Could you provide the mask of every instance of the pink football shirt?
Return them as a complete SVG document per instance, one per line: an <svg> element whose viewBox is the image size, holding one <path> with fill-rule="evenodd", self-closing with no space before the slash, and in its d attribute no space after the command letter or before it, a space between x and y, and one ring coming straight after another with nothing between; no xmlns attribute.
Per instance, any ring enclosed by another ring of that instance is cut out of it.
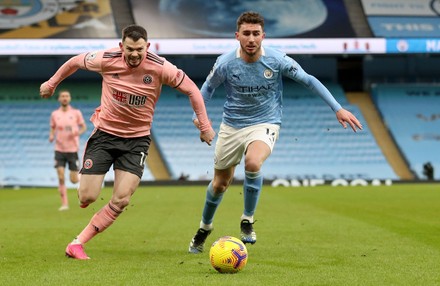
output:
<svg viewBox="0 0 440 286"><path fill-rule="evenodd" d="M83 116L80 110L74 108L69 106L67 110L63 111L61 107L58 109L52 112L50 120L50 126L54 129L55 133L55 150L61 152L78 152L79 148L79 125L85 124Z"/></svg>
<svg viewBox="0 0 440 286"><path fill-rule="evenodd" d="M54 88L65 78L74 72L79 68L100 73L102 77L102 86L101 103L92 116L91 120L96 128L114 135L125 138L131 138L149 135L152 124L155 107L161 92L163 84L170 86L187 95L200 123L200 131L208 131L211 127L200 91L191 79L181 70L162 57L148 51L142 63L136 67L131 67L126 64L121 48L117 47L110 49L77 55L68 60L47 83L49 87Z"/></svg>
<svg viewBox="0 0 440 286"><path fill-rule="evenodd" d="M185 76L184 72L179 69L164 59L152 53L148 52L145 60L138 67L134 68L128 67L119 48L109 50L86 54L84 60L86 69L101 73L103 79L102 86L101 107L97 108L91 120L97 128L111 134L123 137L136 137L149 135L153 118L154 110L162 88L162 83L176 88L182 81Z"/></svg>

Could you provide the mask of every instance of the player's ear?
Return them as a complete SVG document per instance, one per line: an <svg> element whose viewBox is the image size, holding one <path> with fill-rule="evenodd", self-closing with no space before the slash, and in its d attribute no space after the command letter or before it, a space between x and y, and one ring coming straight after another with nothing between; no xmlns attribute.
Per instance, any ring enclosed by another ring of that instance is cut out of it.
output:
<svg viewBox="0 0 440 286"><path fill-rule="evenodd" d="M147 51L149 48L151 43L149 42L147 42L146 45Z"/></svg>
<svg viewBox="0 0 440 286"><path fill-rule="evenodd" d="M239 39L239 32L235 32L235 37L238 41Z"/></svg>
<svg viewBox="0 0 440 286"><path fill-rule="evenodd" d="M122 52L123 49L123 45L122 42L119 42L119 46Z"/></svg>
<svg viewBox="0 0 440 286"><path fill-rule="evenodd" d="M266 35L265 31L264 33L263 31L262 38L263 39L264 39Z"/></svg>

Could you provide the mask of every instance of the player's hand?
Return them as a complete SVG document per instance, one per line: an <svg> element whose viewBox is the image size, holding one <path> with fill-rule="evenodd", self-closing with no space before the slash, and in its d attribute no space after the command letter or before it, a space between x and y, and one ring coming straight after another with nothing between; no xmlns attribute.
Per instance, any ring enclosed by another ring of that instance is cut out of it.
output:
<svg viewBox="0 0 440 286"><path fill-rule="evenodd" d="M202 142L206 142L210 147L211 145L211 144L216 134L214 130L211 127L209 130L202 132L201 130L200 135L200 139Z"/></svg>
<svg viewBox="0 0 440 286"><path fill-rule="evenodd" d="M54 89L50 88L48 83L47 81L42 84L41 83L40 90L40 96L43 98L49 98L53 95L54 91Z"/></svg>
<svg viewBox="0 0 440 286"><path fill-rule="evenodd" d="M338 120L341 125L345 128L347 128L347 123L349 124L354 132L357 132L356 127L360 130L362 130L362 125L356 117L350 112L342 108L337 112L336 113L337 120Z"/></svg>

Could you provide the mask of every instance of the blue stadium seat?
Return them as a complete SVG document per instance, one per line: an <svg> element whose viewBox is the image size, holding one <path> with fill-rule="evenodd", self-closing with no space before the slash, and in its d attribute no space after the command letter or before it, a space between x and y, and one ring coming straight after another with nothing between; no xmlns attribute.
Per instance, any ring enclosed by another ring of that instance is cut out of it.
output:
<svg viewBox="0 0 440 286"><path fill-rule="evenodd" d="M440 127L440 85L436 84L380 84L373 87L372 91L374 100L383 118L391 133L414 173L420 178L424 178L423 171L423 164L430 162L438 171L440 167ZM440 178L439 171L435 176L436 180Z"/></svg>

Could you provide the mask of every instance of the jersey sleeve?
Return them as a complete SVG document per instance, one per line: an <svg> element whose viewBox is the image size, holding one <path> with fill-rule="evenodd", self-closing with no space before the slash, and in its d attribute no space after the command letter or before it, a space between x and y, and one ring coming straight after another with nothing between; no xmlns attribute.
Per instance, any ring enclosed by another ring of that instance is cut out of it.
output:
<svg viewBox="0 0 440 286"><path fill-rule="evenodd" d="M328 89L315 77L311 75L304 71L302 67L294 60L286 55L282 59L282 67L283 75L294 80L318 95L331 107L334 112L336 112L342 108L340 104L336 100Z"/></svg>
<svg viewBox="0 0 440 286"><path fill-rule="evenodd" d="M163 83L173 88L178 88L181 84L185 76L185 73L180 69L179 69L174 65L169 62L169 61L165 60L164 62L164 66L162 75L162 79Z"/></svg>
<svg viewBox="0 0 440 286"><path fill-rule="evenodd" d="M224 65L221 64L221 60L222 59L218 58L213 67L202 86L201 91L202 94L205 102L206 103L211 99L214 93L216 88L222 84L225 81L226 75L224 71Z"/></svg>
<svg viewBox="0 0 440 286"><path fill-rule="evenodd" d="M104 53L104 51L96 51L92 52L89 52L85 54L84 55L83 62L84 68L91 71L100 72L102 71L102 61Z"/></svg>
<svg viewBox="0 0 440 286"><path fill-rule="evenodd" d="M195 116L199 119L201 131L206 131L210 129L211 125L207 115L205 106L203 98L196 84L181 70L167 61L165 61L162 76L163 83L172 87L187 95L191 103Z"/></svg>
<svg viewBox="0 0 440 286"><path fill-rule="evenodd" d="M79 69L86 69L84 60L87 53L83 53L72 57L64 63L48 81L48 86L53 90L57 87L59 83Z"/></svg>

